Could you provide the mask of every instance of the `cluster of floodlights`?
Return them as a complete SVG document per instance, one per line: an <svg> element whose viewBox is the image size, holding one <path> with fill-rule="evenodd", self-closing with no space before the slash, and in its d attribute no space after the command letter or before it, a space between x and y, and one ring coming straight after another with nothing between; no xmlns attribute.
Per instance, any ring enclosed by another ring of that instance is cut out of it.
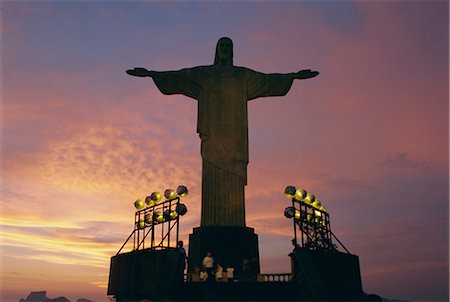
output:
<svg viewBox="0 0 450 302"><path fill-rule="evenodd" d="M318 218L322 218L322 212L325 213L327 212L325 208L322 205L319 199L312 194L303 189L297 189L293 186L287 186L284 192L286 196L294 201L304 204L314 209L314 218L312 214L304 212L306 213L302 214L306 217L302 217L301 211L297 209L293 206L287 207L284 212L285 217L289 219L293 218L297 220L305 219L309 222L318 222Z"/></svg>
<svg viewBox="0 0 450 302"><path fill-rule="evenodd" d="M144 219L140 219L137 223L138 228L144 228L150 226L154 224L161 223L175 219L179 216L184 216L187 212L187 208L185 204L177 202L175 209L170 209L173 208L169 205L168 207L163 207L163 209L156 209L157 206L167 202L170 202L181 197L184 197L188 195L188 190L186 186L180 185L176 191L169 189L165 190L164 194L165 200L160 192L154 192L149 196L144 199L146 200L138 199L133 203L138 212L148 210L148 213L145 212Z"/></svg>

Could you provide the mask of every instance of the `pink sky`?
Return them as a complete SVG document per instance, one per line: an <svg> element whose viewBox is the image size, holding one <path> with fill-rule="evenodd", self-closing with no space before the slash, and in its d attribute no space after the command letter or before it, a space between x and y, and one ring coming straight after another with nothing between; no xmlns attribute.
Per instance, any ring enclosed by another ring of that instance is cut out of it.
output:
<svg viewBox="0 0 450 302"><path fill-rule="evenodd" d="M183 183L189 187L188 212L181 224L182 238L187 242L188 234L199 224L201 180L200 142L196 134L196 102L184 96L162 96L151 80L128 77L124 71L137 65L156 70L174 70L191 66L212 64L215 45L219 37L228 36L234 40L235 64L264 72L294 72L307 67L322 72L315 80L295 81L287 97L254 100L249 105L250 160L246 193L247 226L254 227L259 237L262 273L289 272L290 241L293 235L291 222L282 216L289 201L282 195L285 185L294 185L315 193L330 213L333 231L352 253L359 255L364 291L393 299L448 301L448 260L449 194L448 190L449 38L448 1L318 2L105 2L2 2L2 129L2 198L1 281L2 301L17 301L32 291L47 290L49 297L65 296L74 301L81 297L107 302L106 291L110 257L115 254L133 227L133 200Z"/></svg>

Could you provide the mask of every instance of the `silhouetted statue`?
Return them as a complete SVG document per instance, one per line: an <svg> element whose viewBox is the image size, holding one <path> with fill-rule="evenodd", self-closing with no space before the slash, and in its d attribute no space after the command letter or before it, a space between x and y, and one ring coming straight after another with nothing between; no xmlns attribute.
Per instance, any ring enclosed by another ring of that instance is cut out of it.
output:
<svg viewBox="0 0 450 302"><path fill-rule="evenodd" d="M302 70L296 73L282 74L265 74L243 67L233 66L233 45L231 39L225 37L218 40L216 49L214 65L201 66L173 71L157 72L138 67L125 71L130 75L141 77L152 77L159 90L165 95L182 94L198 101L198 112L197 131L201 139L201 154L203 159L202 176L202 203L201 226L245 226L245 214L244 187L247 183L248 145L248 124L247 101L261 97L286 95L290 88L294 79L305 79L314 77L318 75L318 71Z"/></svg>

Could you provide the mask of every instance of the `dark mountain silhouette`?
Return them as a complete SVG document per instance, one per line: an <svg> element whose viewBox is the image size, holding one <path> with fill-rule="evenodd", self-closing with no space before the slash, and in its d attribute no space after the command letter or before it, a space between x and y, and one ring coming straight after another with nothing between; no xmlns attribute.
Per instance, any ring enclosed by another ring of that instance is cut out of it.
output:
<svg viewBox="0 0 450 302"><path fill-rule="evenodd" d="M57 298L51 299L47 297L47 292L45 291L38 291L34 292L30 292L30 293L26 299L21 298L18 302L71 302L67 298L62 296ZM77 302L92 302L91 300L82 298L77 300Z"/></svg>

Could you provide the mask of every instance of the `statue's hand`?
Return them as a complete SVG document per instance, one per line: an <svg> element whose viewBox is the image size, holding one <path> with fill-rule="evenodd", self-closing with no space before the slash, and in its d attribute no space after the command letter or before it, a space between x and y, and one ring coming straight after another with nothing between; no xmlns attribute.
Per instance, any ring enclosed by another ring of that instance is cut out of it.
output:
<svg viewBox="0 0 450 302"><path fill-rule="evenodd" d="M294 74L294 78L297 79L306 79L315 77L320 73L317 71L315 71L308 69L304 70L302 70Z"/></svg>
<svg viewBox="0 0 450 302"><path fill-rule="evenodd" d="M151 73L147 69L139 67L135 67L134 69L130 69L126 70L126 73L133 76L142 77L151 77Z"/></svg>

